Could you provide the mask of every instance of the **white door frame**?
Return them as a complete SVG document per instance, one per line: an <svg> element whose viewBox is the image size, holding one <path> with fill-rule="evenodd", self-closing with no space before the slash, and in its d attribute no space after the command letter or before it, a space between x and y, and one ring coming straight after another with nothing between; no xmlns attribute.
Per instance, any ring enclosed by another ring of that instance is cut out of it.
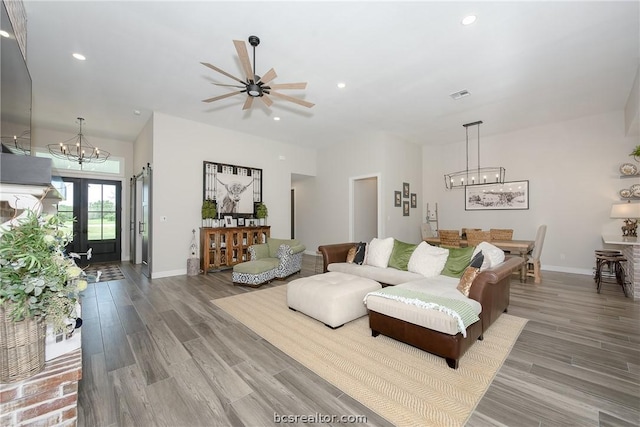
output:
<svg viewBox="0 0 640 427"><path fill-rule="evenodd" d="M382 180L380 172L373 174L363 175L349 178L349 241L354 241L355 237L354 224L355 220L354 215L354 194L355 182L363 179L376 178L377 188L377 237L383 237L384 233L382 217Z"/></svg>

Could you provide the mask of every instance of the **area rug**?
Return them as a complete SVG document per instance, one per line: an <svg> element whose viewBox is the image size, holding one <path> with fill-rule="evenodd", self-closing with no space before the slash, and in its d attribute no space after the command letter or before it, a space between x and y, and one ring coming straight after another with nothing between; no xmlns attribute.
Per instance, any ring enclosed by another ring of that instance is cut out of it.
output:
<svg viewBox="0 0 640 427"><path fill-rule="evenodd" d="M366 316L333 330L304 314L290 310L286 304L286 285L214 300L212 302L288 355L352 397L397 426L462 426L470 416L512 348L527 320L504 313L484 335L484 340L476 342L460 361L458 370L450 369L443 359L384 336L372 337Z"/></svg>
<svg viewBox="0 0 640 427"><path fill-rule="evenodd" d="M117 264L92 264L85 268L84 267L84 271L88 278L90 282L97 282L95 281L103 282L108 281L121 280L126 279L120 268ZM98 276L98 271L100 273Z"/></svg>

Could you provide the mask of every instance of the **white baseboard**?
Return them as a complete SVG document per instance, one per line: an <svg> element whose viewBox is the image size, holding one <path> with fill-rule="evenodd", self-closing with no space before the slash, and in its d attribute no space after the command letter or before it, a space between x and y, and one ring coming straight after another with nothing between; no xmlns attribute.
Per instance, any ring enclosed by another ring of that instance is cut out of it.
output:
<svg viewBox="0 0 640 427"><path fill-rule="evenodd" d="M589 276L593 275L593 269L586 269L560 266L542 265L541 268L542 271L550 271L568 273L578 274L585 275L589 275Z"/></svg>
<svg viewBox="0 0 640 427"><path fill-rule="evenodd" d="M176 276L185 275L187 274L187 269L182 269L178 270L167 271L157 272L152 272L151 278L160 278Z"/></svg>

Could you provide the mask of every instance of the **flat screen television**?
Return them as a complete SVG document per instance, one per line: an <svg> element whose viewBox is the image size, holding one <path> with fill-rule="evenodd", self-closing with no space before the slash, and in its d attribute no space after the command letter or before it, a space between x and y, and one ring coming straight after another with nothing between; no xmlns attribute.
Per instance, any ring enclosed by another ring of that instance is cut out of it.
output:
<svg viewBox="0 0 640 427"><path fill-rule="evenodd" d="M4 2L0 2L1 6L1 30L7 32L9 37L0 36L0 49L1 55L0 62L0 134L3 145L12 149L14 136L18 137L21 147L30 149L31 114L32 104L32 81L25 61L15 36Z"/></svg>

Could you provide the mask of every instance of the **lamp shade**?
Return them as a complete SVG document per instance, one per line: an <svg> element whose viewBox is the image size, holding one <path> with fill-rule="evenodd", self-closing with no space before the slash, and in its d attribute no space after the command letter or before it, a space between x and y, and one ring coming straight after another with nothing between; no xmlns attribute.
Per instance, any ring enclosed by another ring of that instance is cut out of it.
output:
<svg viewBox="0 0 640 427"><path fill-rule="evenodd" d="M622 219L633 218L640 218L640 203L632 203L628 202L626 203L617 203L612 205L610 216L612 218L618 218Z"/></svg>

